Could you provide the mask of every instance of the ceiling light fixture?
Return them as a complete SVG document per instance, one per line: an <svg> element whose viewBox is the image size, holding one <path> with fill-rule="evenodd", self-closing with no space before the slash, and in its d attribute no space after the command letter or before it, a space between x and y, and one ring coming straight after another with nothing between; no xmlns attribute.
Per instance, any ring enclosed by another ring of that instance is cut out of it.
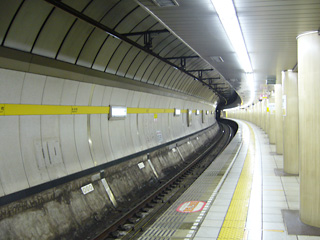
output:
<svg viewBox="0 0 320 240"><path fill-rule="evenodd" d="M240 26L235 9L234 5L232 0L211 0L211 1L219 16L221 22L235 51L238 57L239 62L245 72L249 73L253 72L249 56L246 47Z"/></svg>
<svg viewBox="0 0 320 240"><path fill-rule="evenodd" d="M224 61L221 56L213 56L211 57L210 57L213 61L218 62L224 62Z"/></svg>

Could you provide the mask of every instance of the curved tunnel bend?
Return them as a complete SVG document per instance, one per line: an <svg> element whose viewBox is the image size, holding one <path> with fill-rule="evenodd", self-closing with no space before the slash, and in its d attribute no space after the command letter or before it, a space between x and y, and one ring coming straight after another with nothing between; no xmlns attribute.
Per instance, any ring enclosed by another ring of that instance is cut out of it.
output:
<svg viewBox="0 0 320 240"><path fill-rule="evenodd" d="M9 239L79 237L80 231L73 235L80 226L85 229L103 218L105 211L112 215L127 203L134 202L134 193L145 193L154 188L158 181L180 168L191 153L199 151L218 134L219 129L216 119L216 109L218 104L235 95L234 91L213 68L182 40L135 1L128 0L118 1L93 0L73 1L15 0L0 2L2 20L0 24L0 211L0 232ZM115 120L111 117L112 107L122 107L119 111L126 111L126 116ZM167 151L176 140L182 141L178 151ZM219 93L211 83L223 85ZM144 41L146 34L150 37L149 42Z"/></svg>

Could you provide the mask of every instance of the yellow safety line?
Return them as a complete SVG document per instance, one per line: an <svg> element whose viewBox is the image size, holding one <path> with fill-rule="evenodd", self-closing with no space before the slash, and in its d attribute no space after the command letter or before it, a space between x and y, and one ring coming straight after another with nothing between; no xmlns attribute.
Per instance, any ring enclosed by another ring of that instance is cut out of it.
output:
<svg viewBox="0 0 320 240"><path fill-rule="evenodd" d="M267 229L263 229L263 231L277 232L284 232L284 230L277 230Z"/></svg>
<svg viewBox="0 0 320 240"><path fill-rule="evenodd" d="M218 237L218 239L245 239L245 227L247 216L252 184L254 166L255 140L253 132L250 126L250 137L251 139L246 157L241 174L232 199L227 213Z"/></svg>
<svg viewBox="0 0 320 240"><path fill-rule="evenodd" d="M110 106L105 107L99 106L78 106L44 105L22 104L0 104L0 116L29 115L59 115L82 114L109 114ZM170 113L174 113L174 109L150 108L129 108L128 106L127 111L128 114L151 114ZM187 109L183 109L180 113L187 113ZM197 110L192 110L193 114Z"/></svg>

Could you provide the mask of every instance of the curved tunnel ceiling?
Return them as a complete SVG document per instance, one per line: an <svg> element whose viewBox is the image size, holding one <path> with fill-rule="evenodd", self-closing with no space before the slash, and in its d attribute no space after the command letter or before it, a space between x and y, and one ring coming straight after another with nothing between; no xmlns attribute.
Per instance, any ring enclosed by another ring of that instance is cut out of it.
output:
<svg viewBox="0 0 320 240"><path fill-rule="evenodd" d="M1 46L19 50L96 70L105 72L190 95L212 102L219 100L222 104L226 104L229 99L236 99L236 93L227 81L193 50L166 28L133 0L80 0L76 1L68 0L59 1L55 0L10 0L0 2L0 7L2 11L0 25L0 40Z"/></svg>

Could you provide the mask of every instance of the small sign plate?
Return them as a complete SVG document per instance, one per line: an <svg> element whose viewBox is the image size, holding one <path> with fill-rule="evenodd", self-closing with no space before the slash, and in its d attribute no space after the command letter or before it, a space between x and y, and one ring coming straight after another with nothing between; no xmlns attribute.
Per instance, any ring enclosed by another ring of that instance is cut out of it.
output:
<svg viewBox="0 0 320 240"><path fill-rule="evenodd" d="M82 187L81 188L83 194L85 195L95 190L94 189L94 188L92 184L91 183Z"/></svg>
<svg viewBox="0 0 320 240"><path fill-rule="evenodd" d="M138 165L139 169L143 169L145 166L143 162L142 162L138 163Z"/></svg>
<svg viewBox="0 0 320 240"><path fill-rule="evenodd" d="M270 114L275 114L275 103L269 103L268 106Z"/></svg>

